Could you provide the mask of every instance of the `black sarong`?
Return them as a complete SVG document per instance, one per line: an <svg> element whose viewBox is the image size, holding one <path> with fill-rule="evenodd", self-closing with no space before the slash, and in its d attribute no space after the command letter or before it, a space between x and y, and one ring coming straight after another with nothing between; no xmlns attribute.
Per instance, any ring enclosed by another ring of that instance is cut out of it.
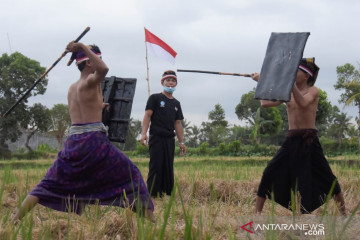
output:
<svg viewBox="0 0 360 240"><path fill-rule="evenodd" d="M175 141L174 137L164 137L160 136L150 135L149 144L150 159L149 168L149 172L148 176L147 183L148 190L153 197L161 196L165 193L170 196L174 185L174 174L173 165L174 161Z"/></svg>
<svg viewBox="0 0 360 240"><path fill-rule="evenodd" d="M333 182L337 181L325 157L315 129L301 129L299 130L290 130L286 139L282 146L272 160L268 164L263 173L257 195L264 198L271 198L271 193L274 193L274 201L286 208L291 209L291 192L296 190L300 193L301 199L301 213L310 213L322 205L325 201L331 189ZM337 182L332 193L337 194L341 192L340 186Z"/></svg>

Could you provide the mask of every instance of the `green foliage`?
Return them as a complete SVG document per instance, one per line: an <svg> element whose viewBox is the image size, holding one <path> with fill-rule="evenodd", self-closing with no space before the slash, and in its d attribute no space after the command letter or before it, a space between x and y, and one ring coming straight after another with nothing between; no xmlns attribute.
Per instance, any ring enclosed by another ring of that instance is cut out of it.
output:
<svg viewBox="0 0 360 240"><path fill-rule="evenodd" d="M348 154L359 154L357 137L355 137L348 139L343 139L342 144L339 148L339 144L337 139L333 139L323 136L319 138L321 144L324 152L326 156L342 156Z"/></svg>
<svg viewBox="0 0 360 240"><path fill-rule="evenodd" d="M137 143L138 142L137 138L141 133L142 128L141 127L141 122L142 121L131 118L130 119L129 126L126 138L125 147L124 145L124 150L131 151L129 150L133 151L136 149Z"/></svg>
<svg viewBox="0 0 360 240"><path fill-rule="evenodd" d="M200 129L195 127L191 128L193 135L190 139L190 144L191 142L193 147L198 145L198 141L203 142L208 142L209 146L212 147L216 146L222 142L226 141L227 136L229 131L228 128L228 123L225 119L225 112L220 104L216 104L213 110L209 112L208 117L211 122L202 122Z"/></svg>
<svg viewBox="0 0 360 240"><path fill-rule="evenodd" d="M203 142L198 148L187 148L187 152L186 156L248 156L273 156L277 151L279 147L278 146L262 144L246 145L240 144L242 143L238 140L227 143L229 144L223 143L220 144L216 147L209 147L209 144L207 142ZM180 152L180 148L176 148L175 152L175 156L179 156Z"/></svg>
<svg viewBox="0 0 360 240"><path fill-rule="evenodd" d="M241 144L239 140L238 140L231 142L229 145L228 149L228 153L231 155L238 155L240 151L241 147Z"/></svg>
<svg viewBox="0 0 360 240"><path fill-rule="evenodd" d="M68 108L69 107L65 104L55 104L51 110L50 111L51 118L52 124L50 129L58 141L59 145L58 149L60 150L62 148L62 144L65 134L66 130L71 126L71 120Z"/></svg>
<svg viewBox="0 0 360 240"><path fill-rule="evenodd" d="M45 152L52 153L56 153L57 151L57 149L55 149L51 148L48 144L41 143L43 144L38 145L37 151L47 153Z"/></svg>
<svg viewBox="0 0 360 240"><path fill-rule="evenodd" d="M0 112L3 114L7 110L27 91L46 69L40 66L39 62L30 59L18 52L16 52L10 55L4 54L0 57ZM20 130L20 126L26 126L29 120L27 103L27 99L32 96L45 93L48 80L47 80L46 76L17 106L6 118L0 118L0 145L6 149L5 141L9 140L15 142L21 134Z"/></svg>
<svg viewBox="0 0 360 240"><path fill-rule="evenodd" d="M139 142L137 142L136 145L136 149L134 154L138 156L144 156L149 157L149 148L148 146L144 146Z"/></svg>
<svg viewBox="0 0 360 240"><path fill-rule="evenodd" d="M200 128L194 125L190 127L189 128L187 132L186 130L184 135L185 137L185 142L187 146L192 147L198 147L199 143L200 133Z"/></svg>
<svg viewBox="0 0 360 240"><path fill-rule="evenodd" d="M318 106L316 114L316 124L317 126L321 125L325 125L329 123L331 115L332 109L332 107L330 101L328 101L327 97L327 93L319 88L319 97Z"/></svg>
<svg viewBox="0 0 360 240"><path fill-rule="evenodd" d="M0 145L0 159L7 159L11 158L11 151L6 147L8 146L4 146Z"/></svg>
<svg viewBox="0 0 360 240"><path fill-rule="evenodd" d="M23 152L13 153L11 157L12 157L12 159L24 160L27 159L43 159L52 158L53 156L53 155L46 151L40 151L34 150L36 151L28 152Z"/></svg>
<svg viewBox="0 0 360 240"><path fill-rule="evenodd" d="M24 126L23 127L24 129L28 129L26 142L25 145L29 151L33 151L32 150L29 145L29 142L31 138L35 133L36 132L47 132L51 123L50 112L50 110L45 106L39 103L35 103L32 107L29 108L29 118L28 123Z"/></svg>
<svg viewBox="0 0 360 240"><path fill-rule="evenodd" d="M235 111L236 115L238 116L239 120L244 120L248 121L251 125L255 125L255 121L257 110L260 106L260 104L259 100L254 99L255 89L253 89L253 90L247 93L242 95L240 103L236 106Z"/></svg>
<svg viewBox="0 0 360 240"><path fill-rule="evenodd" d="M337 67L337 78L338 78L337 82L334 86L336 90L345 90L345 92L341 94L339 102L344 103L350 98L354 95L360 92L360 74L359 70L355 69L355 67L349 63L346 63L345 65ZM359 96L353 100L354 104L359 107L360 103L360 96Z"/></svg>
<svg viewBox="0 0 360 240"><path fill-rule="evenodd" d="M203 142L199 147L199 154L204 155L206 155L208 152L209 144L207 142Z"/></svg>
<svg viewBox="0 0 360 240"><path fill-rule="evenodd" d="M225 143L220 143L218 147L219 156L220 155L226 155L227 151L227 147Z"/></svg>
<svg viewBox="0 0 360 240"><path fill-rule="evenodd" d="M261 111L260 115L263 120L263 122L261 122L260 133L263 134L275 135L276 134L280 131L283 121L278 108L276 107L272 107L270 108L265 108L267 109L262 108Z"/></svg>
<svg viewBox="0 0 360 240"><path fill-rule="evenodd" d="M214 127L222 126L223 127L227 127L228 123L225 119L225 112L221 105L220 104L216 104L214 110L210 111L208 115L208 119L211 121L211 125Z"/></svg>

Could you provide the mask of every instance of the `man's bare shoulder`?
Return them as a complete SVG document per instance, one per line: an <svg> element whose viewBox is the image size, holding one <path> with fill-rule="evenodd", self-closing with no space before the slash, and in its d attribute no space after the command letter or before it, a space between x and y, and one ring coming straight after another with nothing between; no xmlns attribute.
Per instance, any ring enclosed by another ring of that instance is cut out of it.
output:
<svg viewBox="0 0 360 240"><path fill-rule="evenodd" d="M319 92L318 88L314 86L312 86L307 90L310 92L314 94L318 94Z"/></svg>

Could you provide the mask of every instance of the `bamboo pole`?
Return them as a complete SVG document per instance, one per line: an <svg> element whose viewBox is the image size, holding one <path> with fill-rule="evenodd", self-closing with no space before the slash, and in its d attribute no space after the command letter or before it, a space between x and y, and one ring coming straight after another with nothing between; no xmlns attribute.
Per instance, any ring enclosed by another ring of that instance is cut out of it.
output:
<svg viewBox="0 0 360 240"><path fill-rule="evenodd" d="M227 75L238 76L247 77L251 77L251 75L249 74L232 73L218 72L209 71L193 70L189 70L177 69L177 72L185 72L202 73L210 74Z"/></svg>

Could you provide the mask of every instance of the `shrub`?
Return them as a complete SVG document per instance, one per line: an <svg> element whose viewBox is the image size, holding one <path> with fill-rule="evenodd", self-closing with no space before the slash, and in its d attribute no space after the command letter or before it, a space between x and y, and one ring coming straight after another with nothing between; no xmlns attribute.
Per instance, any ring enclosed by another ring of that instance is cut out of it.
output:
<svg viewBox="0 0 360 240"><path fill-rule="evenodd" d="M199 154L204 155L206 155L208 152L209 145L208 142L203 142L199 147Z"/></svg>
<svg viewBox="0 0 360 240"><path fill-rule="evenodd" d="M221 155L228 155L228 149L225 143L220 143L218 147L218 154Z"/></svg>
<svg viewBox="0 0 360 240"><path fill-rule="evenodd" d="M149 148L147 144L147 146L143 146L140 142L137 142L136 146L135 155L140 156L147 156L148 158L149 154Z"/></svg>
<svg viewBox="0 0 360 240"><path fill-rule="evenodd" d="M229 145L229 154L236 156L238 156L240 152L241 146L241 142L238 140L234 141L232 141Z"/></svg>

